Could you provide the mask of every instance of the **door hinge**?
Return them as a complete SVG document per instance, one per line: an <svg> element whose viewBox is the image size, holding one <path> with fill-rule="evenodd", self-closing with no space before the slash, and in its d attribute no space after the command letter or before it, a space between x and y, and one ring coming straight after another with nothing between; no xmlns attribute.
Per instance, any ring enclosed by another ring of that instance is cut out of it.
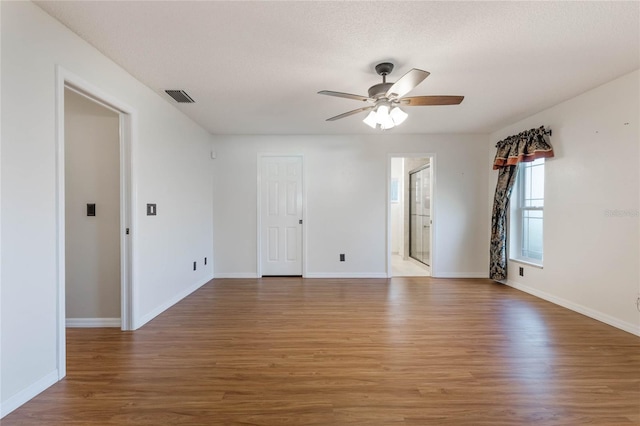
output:
<svg viewBox="0 0 640 426"><path fill-rule="evenodd" d="M130 233L130 232L129 228L126 228L126 235L129 235Z"/></svg>
<svg viewBox="0 0 640 426"><path fill-rule="evenodd" d="M303 221L301 218L299 221L299 224L302 224L303 222Z"/></svg>

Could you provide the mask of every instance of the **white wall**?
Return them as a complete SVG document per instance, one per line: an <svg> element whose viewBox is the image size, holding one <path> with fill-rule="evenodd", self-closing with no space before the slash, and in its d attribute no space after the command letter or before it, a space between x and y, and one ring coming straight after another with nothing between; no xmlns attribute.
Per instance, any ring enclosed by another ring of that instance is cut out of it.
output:
<svg viewBox="0 0 640 426"><path fill-rule="evenodd" d="M214 198L219 201L214 208L214 244L216 276L256 276L256 217L257 153L303 154L306 189L306 276L386 276L386 209L389 154L435 153L436 206L435 219L436 243L433 276L488 276L488 239L489 221L486 183L490 172L484 160L488 155L487 137L483 135L396 135L390 133L372 136L216 136L216 148ZM346 253L347 262L339 262L339 253Z"/></svg>
<svg viewBox="0 0 640 426"><path fill-rule="evenodd" d="M66 319L90 318L95 319L120 319L120 296L121 290L120 263L120 146L118 114L70 90L65 90L65 193L66 218L65 233ZM96 203L96 216L87 216L86 203Z"/></svg>
<svg viewBox="0 0 640 426"><path fill-rule="evenodd" d="M491 134L491 161L495 152L495 142L520 131L544 125L553 130L551 141L556 157L546 161L545 182L544 269L524 266L524 277L518 277L518 263L508 262L508 284L636 334L640 334L640 314L636 308L636 301L640 291L639 256L639 125L639 109L640 73L636 71ZM497 176L495 170L490 177L491 204ZM619 211L618 216L611 215L610 211Z"/></svg>
<svg viewBox="0 0 640 426"><path fill-rule="evenodd" d="M57 339L56 182L55 65L60 65L137 111L137 124L133 148L134 194L132 239L133 245L133 276L136 298L134 325L140 325L211 278L213 274L212 264L202 267L202 258L212 256L212 173L210 156L212 137L171 105L30 2L1 2L1 93L2 97L1 158L2 209L1 238L1 351L0 380L2 416L57 380ZM148 217L144 215L146 203L158 203L158 216ZM198 271L192 271L192 261L198 261Z"/></svg>

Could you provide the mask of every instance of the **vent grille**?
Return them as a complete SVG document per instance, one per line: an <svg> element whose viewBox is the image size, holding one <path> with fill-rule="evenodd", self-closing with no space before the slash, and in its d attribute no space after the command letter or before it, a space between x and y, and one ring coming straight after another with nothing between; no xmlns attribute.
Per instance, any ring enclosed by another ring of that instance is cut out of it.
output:
<svg viewBox="0 0 640 426"><path fill-rule="evenodd" d="M180 103L194 103L195 101L183 90L165 90L165 92L177 102Z"/></svg>

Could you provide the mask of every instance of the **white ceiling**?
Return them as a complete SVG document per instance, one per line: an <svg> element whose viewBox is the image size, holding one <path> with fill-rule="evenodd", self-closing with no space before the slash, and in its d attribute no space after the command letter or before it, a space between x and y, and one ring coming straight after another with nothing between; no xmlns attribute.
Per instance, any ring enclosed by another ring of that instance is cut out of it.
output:
<svg viewBox="0 0 640 426"><path fill-rule="evenodd" d="M365 113L328 123L326 118L366 105L358 101L317 95L318 90L331 90L366 95L368 87L381 81L372 68L381 61L391 61L397 66L388 81L394 81L414 66L432 74L409 95L465 95L465 101L459 106L409 107L407 121L389 133L450 133L489 132L558 103L640 67L640 2L335 2L315 1L293 2L225 2L39 1L38 5L169 101L164 89L185 89L197 103L174 105L214 134L355 134L378 133L361 122Z"/></svg>

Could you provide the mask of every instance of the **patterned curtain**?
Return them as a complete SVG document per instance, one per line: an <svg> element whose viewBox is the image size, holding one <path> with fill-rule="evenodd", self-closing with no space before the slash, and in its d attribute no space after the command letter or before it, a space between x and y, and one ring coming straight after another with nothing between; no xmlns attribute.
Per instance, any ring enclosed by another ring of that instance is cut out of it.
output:
<svg viewBox="0 0 640 426"><path fill-rule="evenodd" d="M518 164L522 162L530 162L540 158L549 158L554 156L553 149L549 143L544 126L511 136L501 141L496 144L497 151L492 169L499 170L498 180L495 192L492 216L490 251L490 278L494 280L503 280L507 278L507 254L506 250L507 240L506 218L509 199L517 176Z"/></svg>

